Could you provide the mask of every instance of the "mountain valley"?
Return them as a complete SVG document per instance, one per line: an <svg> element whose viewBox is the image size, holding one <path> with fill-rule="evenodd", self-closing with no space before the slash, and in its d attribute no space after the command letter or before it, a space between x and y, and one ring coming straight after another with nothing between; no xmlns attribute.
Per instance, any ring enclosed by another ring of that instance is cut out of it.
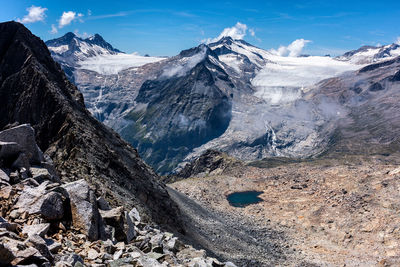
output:
<svg viewBox="0 0 400 267"><path fill-rule="evenodd" d="M0 22L0 258L0 266L132 266L136 267L165 266L215 267L258 266L397 266L400 259L399 189L400 167L400 44L365 46L336 57L305 55L291 52L285 55L274 49L263 50L239 38L223 36L182 51L175 56L163 57L125 53L114 47L99 34L86 38L70 32L61 37L44 42L19 22ZM233 206L228 197L235 193L254 193L258 196L254 203Z"/></svg>

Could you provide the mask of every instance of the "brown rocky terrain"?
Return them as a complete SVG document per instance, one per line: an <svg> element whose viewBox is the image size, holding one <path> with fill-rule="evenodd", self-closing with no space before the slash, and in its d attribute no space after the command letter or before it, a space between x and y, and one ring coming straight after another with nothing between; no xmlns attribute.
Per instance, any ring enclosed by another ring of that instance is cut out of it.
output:
<svg viewBox="0 0 400 267"><path fill-rule="evenodd" d="M389 157L379 156L362 157L358 156L349 156L336 159L319 159L294 163L272 164L268 161L251 163L259 167L250 166L243 163L229 168L218 168L197 173L194 168L193 177L170 184L171 192L175 192L182 200L179 205L185 214L192 214L186 220L188 224L200 223L199 210L205 210L224 218L226 234L212 235L219 223L213 221L203 225L202 245L227 258L235 258L239 261L245 259L243 266L395 266L400 262L399 185L400 171L397 154ZM241 208L231 206L226 197L232 192L254 190L263 192L259 197L264 201ZM238 235L237 230L242 233L247 230L246 238L241 238L241 247L226 247L222 245L231 239L233 245ZM266 248L273 246L275 250L269 250L270 254L260 253L259 246ZM193 200L197 206L189 206L184 203L184 198ZM258 264L251 264L251 260L258 261Z"/></svg>

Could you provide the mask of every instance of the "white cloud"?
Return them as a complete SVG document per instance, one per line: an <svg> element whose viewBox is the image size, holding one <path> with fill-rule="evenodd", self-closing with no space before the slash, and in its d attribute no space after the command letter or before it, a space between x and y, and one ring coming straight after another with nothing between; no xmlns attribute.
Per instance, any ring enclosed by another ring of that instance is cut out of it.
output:
<svg viewBox="0 0 400 267"><path fill-rule="evenodd" d="M306 44L312 42L309 40L302 39L298 39L294 41L291 44L286 47L285 46L281 46L277 49L279 50L271 49L270 52L272 53L281 56L285 56L296 57L300 55L301 55L301 53Z"/></svg>
<svg viewBox="0 0 400 267"><path fill-rule="evenodd" d="M63 27L68 25L73 21L78 19L82 22L81 18L83 17L83 14L79 13L78 14L75 12L71 11L65 12L65 10L60 18L59 23L59 28L63 28Z"/></svg>
<svg viewBox="0 0 400 267"><path fill-rule="evenodd" d="M248 26L245 24L238 22L232 27L224 29L217 38L210 38L202 40L203 43L210 43L215 42L219 40L224 37L230 37L233 39L243 39L246 35L248 30ZM249 29L249 32L251 36L255 36L255 33L253 29Z"/></svg>
<svg viewBox="0 0 400 267"><path fill-rule="evenodd" d="M398 37L397 38L395 42L396 44L400 45L400 36Z"/></svg>
<svg viewBox="0 0 400 267"><path fill-rule="evenodd" d="M53 24L51 25L51 29L50 33L53 34L57 34L58 32L57 27Z"/></svg>
<svg viewBox="0 0 400 267"><path fill-rule="evenodd" d="M23 17L21 21L19 18L17 21L23 23L32 23L40 21L44 21L45 17L46 17L45 12L47 9L48 8L43 8L39 6L35 6L33 5L25 10L29 11L28 12L28 14Z"/></svg>

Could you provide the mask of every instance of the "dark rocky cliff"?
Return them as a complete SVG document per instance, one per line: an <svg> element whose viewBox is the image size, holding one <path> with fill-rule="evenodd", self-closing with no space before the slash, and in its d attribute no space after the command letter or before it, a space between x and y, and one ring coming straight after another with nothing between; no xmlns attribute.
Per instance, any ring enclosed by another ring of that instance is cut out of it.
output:
<svg viewBox="0 0 400 267"><path fill-rule="evenodd" d="M180 228L178 210L170 198L163 184L158 181L158 177L139 157L137 151L124 141L114 132L93 118L85 108L82 95L72 83L68 80L58 64L53 61L45 44L21 24L14 22L0 23L0 129L4 128L13 123L29 123L34 127L38 144L41 149L51 156L63 180L71 181L83 178L95 187L98 193L103 195L114 204L123 204L128 207L134 205L147 215L150 220L176 229Z"/></svg>

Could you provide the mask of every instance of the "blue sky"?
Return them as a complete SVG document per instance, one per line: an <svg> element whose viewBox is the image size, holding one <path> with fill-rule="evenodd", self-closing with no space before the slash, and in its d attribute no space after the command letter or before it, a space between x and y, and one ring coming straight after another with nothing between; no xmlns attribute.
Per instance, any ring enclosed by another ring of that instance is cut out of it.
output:
<svg viewBox="0 0 400 267"><path fill-rule="evenodd" d="M1 0L0 21L21 20L33 33L46 40L58 37L70 31L83 35L100 34L115 47L125 52L155 55L174 55L185 49L198 45L203 40L217 37L225 28L232 27L239 22L247 26L245 40L264 49L277 48L281 45L287 46L296 39L311 40L305 46L303 53L318 55L330 54L337 55L364 45L386 44L395 42L400 35L400 1L259 1L206 1L136 1L84 0L55 1L39 0L35 1L15 0ZM26 9L33 6L37 9L31 9L31 17Z"/></svg>

